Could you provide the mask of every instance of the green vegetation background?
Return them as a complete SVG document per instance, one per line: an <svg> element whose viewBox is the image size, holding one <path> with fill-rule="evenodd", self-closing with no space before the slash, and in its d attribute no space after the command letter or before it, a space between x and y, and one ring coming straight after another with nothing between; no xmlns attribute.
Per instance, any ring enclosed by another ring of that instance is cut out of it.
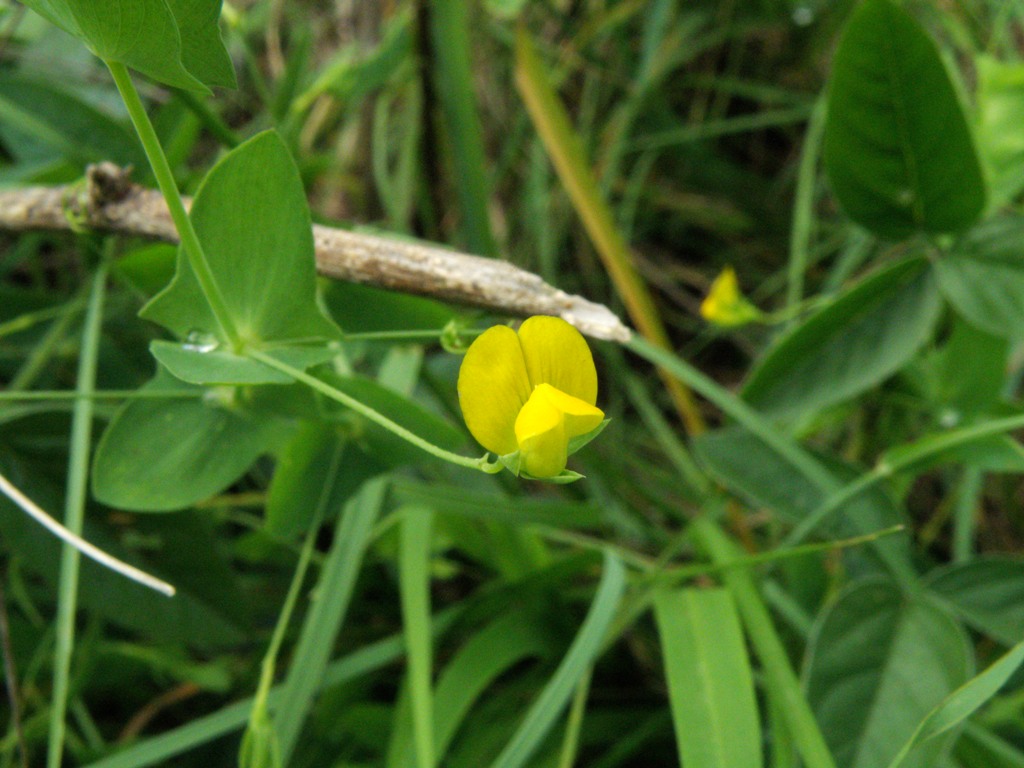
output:
<svg viewBox="0 0 1024 768"><path fill-rule="evenodd" d="M0 474L96 545L175 584L168 599L84 560L78 577L70 549L0 498L4 675L0 766L448 766L1006 768L1024 766L1022 496L1021 340L1024 336L1024 8L1013 2L744 2L456 0L364 3L261 0L225 3L217 39L216 1L34 0L28 4L74 36L19 5L0 1L0 181L6 190L77 182L89 161L133 165L137 181L201 194L192 220L225 290L223 307L207 302L206 277L173 246L89 232L2 234L0 283ZM608 428L569 462L586 479L563 486L481 473L436 457L480 455L462 426L455 391L460 348L500 316L321 278L315 297L305 198L315 222L424 240L515 262L560 288L609 305L647 340L593 343ZM716 276L731 265L746 293L737 324L699 309ZM134 75L174 178L148 170L126 66ZM379 425L364 405L438 447L430 456ZM138 314L173 277L181 281Z"/></svg>

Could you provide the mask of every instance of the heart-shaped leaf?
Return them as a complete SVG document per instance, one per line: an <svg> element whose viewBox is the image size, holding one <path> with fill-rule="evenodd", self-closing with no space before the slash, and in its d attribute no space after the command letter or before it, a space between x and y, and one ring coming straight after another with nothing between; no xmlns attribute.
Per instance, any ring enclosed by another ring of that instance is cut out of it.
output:
<svg viewBox="0 0 1024 768"><path fill-rule="evenodd" d="M140 511L170 511L185 508L223 490L238 478L259 456L273 448L281 433L282 422L263 414L253 418L229 401L235 391L228 389L220 392L186 384L160 369L154 379L139 389L142 397L127 402L115 415L99 443L92 470L93 494L102 502L115 507ZM159 392L168 397L146 397Z"/></svg>
<svg viewBox="0 0 1024 768"><path fill-rule="evenodd" d="M233 66L221 39L218 24L222 0L65 0L26 0L25 4L64 30L81 39L103 61L121 63L157 81L171 86L195 90L206 90L206 86L235 86Z"/></svg>
<svg viewBox="0 0 1024 768"><path fill-rule="evenodd" d="M228 312L246 346L288 358L288 362L304 367L331 357L321 348L324 340L336 337L340 331L317 309L315 259L310 217L299 173L282 140L273 132L264 132L236 148L215 165L199 188L189 213ZM213 383L282 382L282 375L244 358L244 350L234 350L220 328L183 250L179 252L176 276L170 285L144 308L141 315L168 328L186 343L176 353L159 344L153 351L174 373L191 382Z"/></svg>

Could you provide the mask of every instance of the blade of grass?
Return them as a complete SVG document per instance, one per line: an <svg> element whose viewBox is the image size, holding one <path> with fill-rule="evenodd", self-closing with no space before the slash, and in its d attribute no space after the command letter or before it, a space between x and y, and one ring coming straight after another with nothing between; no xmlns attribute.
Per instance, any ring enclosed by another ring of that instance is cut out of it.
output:
<svg viewBox="0 0 1024 768"><path fill-rule="evenodd" d="M576 210L633 322L643 335L662 348L669 348L669 341L651 294L637 272L627 245L622 238L590 168L581 143L570 123L568 115L555 92L525 29L519 28L516 39L516 83L536 129ZM688 432L694 435L704 430L703 421L691 394L681 382L664 372L659 371Z"/></svg>
<svg viewBox="0 0 1024 768"><path fill-rule="evenodd" d="M949 695L927 715L890 764L888 768L900 768L916 746L949 730L958 725L985 703L991 699L1024 662L1024 641L1017 644L985 670Z"/></svg>
<svg viewBox="0 0 1024 768"><path fill-rule="evenodd" d="M792 323L797 317L797 309L803 298L804 286L804 277L809 259L810 242L813 228L817 162L820 155L826 115L826 100L820 97L815 106L805 135L798 173L790 240L787 290L785 311Z"/></svg>
<svg viewBox="0 0 1024 768"><path fill-rule="evenodd" d="M513 736L493 764L491 768L519 768L526 765L547 734L584 675L602 649L606 634L616 613L624 591L626 580L625 568L615 556L605 552L604 567L601 581L587 616L564 659L528 712Z"/></svg>
<svg viewBox="0 0 1024 768"><path fill-rule="evenodd" d="M407 651L410 700L416 761L417 768L432 768L435 760L433 703L431 682L432 672L432 652L430 628L430 557L433 514L427 507L408 507L403 513L400 540L400 590L405 642Z"/></svg>
<svg viewBox="0 0 1024 768"><path fill-rule="evenodd" d="M721 578L735 600L747 633L761 662L766 686L770 695L780 703L780 710L788 730L807 768L837 768L802 690L800 683L790 664L786 650L777 633L754 580L747 570L731 569L722 573ZM699 547L716 563L729 562L743 555L742 551L705 515L693 521L691 532Z"/></svg>
<svg viewBox="0 0 1024 768"><path fill-rule="evenodd" d="M468 248L478 254L492 256L498 254L490 225L489 211L490 191L486 171L488 166L484 149L482 125L476 108L473 84L472 46L469 33L470 25L466 0L432 0L428 3L431 41L430 52L436 89L450 143L450 157L454 167L453 181L463 215L462 226Z"/></svg>
<svg viewBox="0 0 1024 768"><path fill-rule="evenodd" d="M73 410L65 503L64 527L77 536L81 536L84 519L94 403L90 396L95 387L107 273L107 261L102 260L93 277L83 331L77 375L76 390L82 397L76 400ZM74 641L80 555L79 550L67 542L62 546L55 631L56 636L53 661L53 686L47 744L47 768L61 768L66 727L65 721L70 683L70 667Z"/></svg>
<svg viewBox="0 0 1024 768"><path fill-rule="evenodd" d="M78 317L81 308L86 305L84 301L80 304L78 298L64 305L65 310L48 328L42 338L32 349L25 361L10 381L6 389L11 392L29 388L56 352L72 324ZM88 290L87 286L82 286L82 296Z"/></svg>
<svg viewBox="0 0 1024 768"><path fill-rule="evenodd" d="M750 664L741 628L732 599L726 589L685 588L680 590L662 591L655 597L654 606L674 723L680 763L687 768L729 768L736 766L759 768L762 764L761 731Z"/></svg>
<svg viewBox="0 0 1024 768"><path fill-rule="evenodd" d="M4 476L0 473L0 492L7 497L36 521L66 543L100 564L128 578L163 594L169 597L174 595L175 589L172 585L110 555L59 523L44 510L26 496Z"/></svg>
<svg viewBox="0 0 1024 768"><path fill-rule="evenodd" d="M116 754L90 764L85 768L143 768L164 763L169 759L237 731L247 722L254 701L251 697L226 706L212 714L197 718L181 726L127 748ZM404 653L404 637L396 634L360 649L330 664L316 681L317 690L345 684L378 670L399 660ZM436 635L444 632L461 613L461 609L454 609L435 616L431 631ZM284 686L280 685L272 688L268 699L271 711L275 711L280 702Z"/></svg>

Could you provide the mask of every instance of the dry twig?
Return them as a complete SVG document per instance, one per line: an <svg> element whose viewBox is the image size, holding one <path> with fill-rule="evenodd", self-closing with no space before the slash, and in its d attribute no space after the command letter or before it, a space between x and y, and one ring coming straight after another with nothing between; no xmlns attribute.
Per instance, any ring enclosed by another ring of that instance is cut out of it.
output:
<svg viewBox="0 0 1024 768"><path fill-rule="evenodd" d="M632 332L607 307L549 286L538 276L504 261L474 256L427 244L314 225L317 267L321 275L471 305L506 314L525 316L539 314L560 316L593 338L626 342ZM0 191L0 230L67 230L75 226L176 242L177 235L161 194L132 183L127 171L107 162L89 167L85 186L31 187Z"/></svg>

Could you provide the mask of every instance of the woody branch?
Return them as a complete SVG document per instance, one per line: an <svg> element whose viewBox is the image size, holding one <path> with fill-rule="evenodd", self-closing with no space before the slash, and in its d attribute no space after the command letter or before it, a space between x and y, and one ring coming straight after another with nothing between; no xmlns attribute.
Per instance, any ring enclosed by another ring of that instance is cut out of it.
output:
<svg viewBox="0 0 1024 768"><path fill-rule="evenodd" d="M488 309L499 313L522 316L543 314L561 317L593 338L625 342L630 338L631 332L608 307L556 289L534 274L503 261L469 255L438 246L314 225L317 271L326 276ZM161 194L130 182L128 171L108 162L88 167L85 186L31 187L0 191L0 230L69 230L74 226L173 242L179 239Z"/></svg>

